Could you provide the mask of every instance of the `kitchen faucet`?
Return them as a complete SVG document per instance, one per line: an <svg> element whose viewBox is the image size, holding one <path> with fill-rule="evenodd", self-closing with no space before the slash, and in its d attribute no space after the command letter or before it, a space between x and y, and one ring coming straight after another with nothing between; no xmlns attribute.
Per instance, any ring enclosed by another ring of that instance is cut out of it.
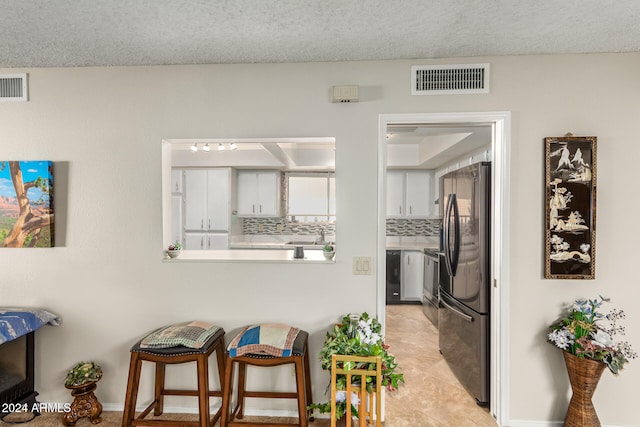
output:
<svg viewBox="0 0 640 427"><path fill-rule="evenodd" d="M320 227L320 233L318 242L325 242L325 231L323 227Z"/></svg>

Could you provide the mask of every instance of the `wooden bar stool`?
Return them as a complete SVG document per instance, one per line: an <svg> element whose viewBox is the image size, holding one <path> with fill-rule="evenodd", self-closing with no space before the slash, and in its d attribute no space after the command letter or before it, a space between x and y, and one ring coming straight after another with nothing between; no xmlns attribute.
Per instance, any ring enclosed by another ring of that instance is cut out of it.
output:
<svg viewBox="0 0 640 427"><path fill-rule="evenodd" d="M225 373L221 427L235 426L256 427L268 425L274 427L289 427L293 425L301 427L307 427L312 419L311 412L307 408L311 401L311 388L310 369L308 349L308 333L293 327L283 325L263 324L243 328L229 344L225 362ZM298 424L270 422L237 422L244 417L245 400L247 398L284 398L297 399L298 413ZM262 367L269 367L293 363L295 366L296 392L254 391L246 391L246 369L247 365ZM230 412L232 397L234 364L238 364L238 386L236 407ZM286 335L279 344L273 346L264 342L278 334Z"/></svg>
<svg viewBox="0 0 640 427"><path fill-rule="evenodd" d="M222 389L224 382L224 339L225 333L222 328L203 322L186 322L165 327L150 333L132 347L128 380L122 423L123 427L136 426L153 426L212 427L221 416L222 406L210 419L210 397L222 397ZM181 396L197 396L199 401L199 421L187 421L159 419L144 419L153 410L153 416L160 416L163 412L164 399L166 395ZM197 390L165 389L165 368L167 364L178 364L196 361L198 381ZM144 361L155 363L155 375L154 400L136 419L135 413L142 363ZM217 391L209 391L208 358L214 351L216 352L218 372L221 390Z"/></svg>

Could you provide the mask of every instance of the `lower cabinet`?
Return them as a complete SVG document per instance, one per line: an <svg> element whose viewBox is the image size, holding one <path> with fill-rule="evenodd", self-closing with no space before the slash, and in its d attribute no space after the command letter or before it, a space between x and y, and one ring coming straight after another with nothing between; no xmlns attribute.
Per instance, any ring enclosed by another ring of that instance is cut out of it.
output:
<svg viewBox="0 0 640 427"><path fill-rule="evenodd" d="M386 304L396 304L422 302L423 292L424 264L424 256L422 251L414 250L388 250L386 253Z"/></svg>
<svg viewBox="0 0 640 427"><path fill-rule="evenodd" d="M411 250L407 251L402 251L402 263L401 286L401 301L414 301L421 302L423 294L424 262L424 256L422 251L414 250L416 251Z"/></svg>
<svg viewBox="0 0 640 427"><path fill-rule="evenodd" d="M184 249L191 250L211 250L228 249L228 245L229 237L228 233L218 233L196 232L186 232L184 235Z"/></svg>

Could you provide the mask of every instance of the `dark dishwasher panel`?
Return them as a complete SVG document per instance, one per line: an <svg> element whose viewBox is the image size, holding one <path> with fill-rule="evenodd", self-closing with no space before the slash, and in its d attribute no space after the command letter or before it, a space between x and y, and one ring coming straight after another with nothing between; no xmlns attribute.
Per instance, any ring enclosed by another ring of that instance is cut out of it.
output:
<svg viewBox="0 0 640 427"><path fill-rule="evenodd" d="M401 286L401 251L390 250L386 252L386 304L400 304L401 302L400 296Z"/></svg>

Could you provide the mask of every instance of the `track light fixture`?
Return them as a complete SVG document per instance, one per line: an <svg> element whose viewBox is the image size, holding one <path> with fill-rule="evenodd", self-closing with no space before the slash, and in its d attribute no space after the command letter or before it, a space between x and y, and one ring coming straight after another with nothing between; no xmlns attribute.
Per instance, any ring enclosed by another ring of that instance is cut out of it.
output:
<svg viewBox="0 0 640 427"><path fill-rule="evenodd" d="M224 151L224 145L221 143L219 143L218 146L218 150L220 151Z"/></svg>
<svg viewBox="0 0 640 427"><path fill-rule="evenodd" d="M196 152L198 150L197 145L195 142L190 148L192 152Z"/></svg>
<svg viewBox="0 0 640 427"><path fill-rule="evenodd" d="M229 146L231 150L236 150L238 148L236 143L235 142L231 142Z"/></svg>
<svg viewBox="0 0 640 427"><path fill-rule="evenodd" d="M205 152L209 152L210 150L209 144L207 143L206 143L203 148L203 149Z"/></svg>

